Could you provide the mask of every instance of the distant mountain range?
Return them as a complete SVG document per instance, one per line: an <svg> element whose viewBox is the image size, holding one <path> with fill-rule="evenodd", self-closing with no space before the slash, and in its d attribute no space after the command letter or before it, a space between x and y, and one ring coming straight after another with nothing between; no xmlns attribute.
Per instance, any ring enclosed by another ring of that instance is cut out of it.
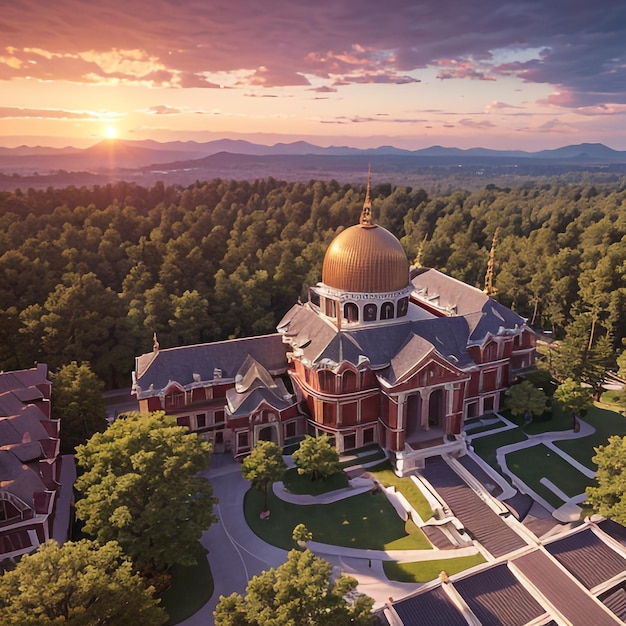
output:
<svg viewBox="0 0 626 626"><path fill-rule="evenodd" d="M362 179L370 162L374 171L390 179L403 180L413 172L436 168L448 173L454 168L471 168L475 175L507 171L522 175L550 174L573 170L607 168L626 172L626 151L616 151L602 144L585 143L535 152L478 148L464 149L435 146L412 151L389 146L367 149L361 149L344 146L321 147L303 141L266 146L242 140L221 139L202 143L192 141L159 143L155 141L105 140L85 149L33 147L0 148L0 188L10 188L18 185L39 187L47 184L94 184L122 179L133 180L147 184L158 179L186 184L198 179L221 177L247 179L271 176L296 180L307 180L311 178L334 178L350 181Z"/></svg>

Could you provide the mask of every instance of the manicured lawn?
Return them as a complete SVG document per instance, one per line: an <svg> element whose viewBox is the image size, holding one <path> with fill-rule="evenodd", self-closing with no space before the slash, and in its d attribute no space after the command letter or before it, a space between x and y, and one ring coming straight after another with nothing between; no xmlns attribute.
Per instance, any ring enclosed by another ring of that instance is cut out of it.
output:
<svg viewBox="0 0 626 626"><path fill-rule="evenodd" d="M604 409L594 406L588 412L584 419L596 429L596 432L587 437L559 442L554 442L558 447L594 472L597 468L591 459L595 454L594 448L607 443L609 437L613 435L626 436L626 418L617 412Z"/></svg>
<svg viewBox="0 0 626 626"><path fill-rule="evenodd" d="M484 557L480 554L470 556L428 561L399 563L394 561L384 561L383 566L384 572L388 579L400 582L416 583L427 582L436 579L442 570L446 572L449 576L465 570L485 562Z"/></svg>
<svg viewBox="0 0 626 626"><path fill-rule="evenodd" d="M162 595L162 604L170 616L168 624L172 625L180 623L195 613L206 604L213 594L214 584L209 564L206 556L208 551L198 542L196 556L198 563L193 566L173 566L172 571L172 587Z"/></svg>
<svg viewBox="0 0 626 626"><path fill-rule="evenodd" d="M424 521L428 520L432 515L432 510L427 500L413 481L409 478L400 478L394 474L389 465L388 468L369 472L373 475L386 487L393 486L402 494L413 507Z"/></svg>
<svg viewBox="0 0 626 626"><path fill-rule="evenodd" d="M565 502L540 482L540 478L547 477L570 498L585 492L587 486L591 485L594 481L585 476L573 467L564 459L543 444L539 444L506 455L508 467L539 495L557 508Z"/></svg>
<svg viewBox="0 0 626 626"><path fill-rule="evenodd" d="M483 424L480 423L480 420L474 420L473 423L465 423L465 430L468 435L473 435L498 429L504 427L505 423L498 419L493 421L493 423Z"/></svg>
<svg viewBox="0 0 626 626"><path fill-rule="evenodd" d="M347 475L342 472L335 474L324 480L312 480L307 474L299 474L297 468L291 468L285 474L283 481L286 490L293 494L298 494L319 495L331 491L348 487L349 481Z"/></svg>
<svg viewBox="0 0 626 626"><path fill-rule="evenodd" d="M385 454L381 448L377 445L373 445L358 449L353 451L353 453L342 455L340 459L340 464L343 469L359 465L385 459Z"/></svg>
<svg viewBox="0 0 626 626"><path fill-rule="evenodd" d="M471 443L476 453L492 467L500 473L501 469L496 460L496 450L502 446L527 440L526 436L520 429L513 429L475 439Z"/></svg>
<svg viewBox="0 0 626 626"><path fill-rule="evenodd" d="M270 520L261 520L259 516L263 506L263 494L251 488L246 494L244 502L244 511L247 522L254 532L266 542L287 550L293 548L292 533L295 526L300 523L304 523L308 530L312 532L314 541L336 545L356 548L384 550L391 549L430 549L431 545L421 531L411 522L407 524L400 518L383 493L367 493L344 499L332 504L299 506L282 501L271 492L269 498Z"/></svg>
<svg viewBox="0 0 626 626"><path fill-rule="evenodd" d="M530 424L524 425L524 420L523 416L514 416L508 411L501 411L502 416L521 427L524 432L529 435L541 434L547 432L555 432L569 430L573 429L573 421L570 413L564 410L554 401L552 408L547 410L544 414L534 419Z"/></svg>

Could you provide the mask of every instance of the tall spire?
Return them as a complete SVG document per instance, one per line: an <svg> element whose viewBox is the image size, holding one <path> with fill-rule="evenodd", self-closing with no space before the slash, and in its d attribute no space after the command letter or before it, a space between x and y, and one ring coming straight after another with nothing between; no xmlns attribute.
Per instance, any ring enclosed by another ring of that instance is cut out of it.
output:
<svg viewBox="0 0 626 626"><path fill-rule="evenodd" d="M367 184L366 195L363 207L360 218L360 225L372 225L372 215L371 211L372 207L371 200L371 164L368 164L368 177Z"/></svg>
<svg viewBox="0 0 626 626"><path fill-rule="evenodd" d="M494 297L497 291L493 283L495 266L495 253L498 241L499 227L497 227L494 234L490 251L485 279L484 293L485 293L490 297Z"/></svg>

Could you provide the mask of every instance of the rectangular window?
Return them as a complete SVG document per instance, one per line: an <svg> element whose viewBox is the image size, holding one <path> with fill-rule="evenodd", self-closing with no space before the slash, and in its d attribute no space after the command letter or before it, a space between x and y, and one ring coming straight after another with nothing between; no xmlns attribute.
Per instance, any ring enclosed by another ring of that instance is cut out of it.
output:
<svg viewBox="0 0 626 626"><path fill-rule="evenodd" d="M373 428L368 428L363 431L363 445L374 443L374 435L375 429Z"/></svg>
<svg viewBox="0 0 626 626"><path fill-rule="evenodd" d="M344 441L344 450L350 450L356 448L356 436L355 434L351 434L349 435L345 435L343 439Z"/></svg>
<svg viewBox="0 0 626 626"><path fill-rule="evenodd" d="M202 413L204 414L197 414L196 417L196 428L201 429L199 428L204 428L206 425L206 414Z"/></svg>
<svg viewBox="0 0 626 626"><path fill-rule="evenodd" d="M237 434L237 442L238 450L246 449L249 448L249 435L248 431L242 431Z"/></svg>

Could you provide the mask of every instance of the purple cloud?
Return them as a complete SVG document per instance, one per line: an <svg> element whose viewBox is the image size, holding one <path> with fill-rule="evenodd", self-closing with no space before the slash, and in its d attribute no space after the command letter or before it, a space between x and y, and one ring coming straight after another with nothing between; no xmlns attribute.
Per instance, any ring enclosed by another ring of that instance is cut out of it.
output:
<svg viewBox="0 0 626 626"><path fill-rule="evenodd" d="M579 108L626 103L626 3L604 0L591 3L581 0L522 1L482 0L469 4L458 0L440 0L437 4L404 0L334 0L313 5L304 0L267 0L261 8L256 0L176 0L109 0L105 3L89 3L78 0L5 2L0 23L0 81L30 76L41 80L64 80L87 83L112 79L188 88L219 86L212 74L246 71L248 78L240 80L239 87L309 86L311 75L337 87L345 84L374 82L401 84L418 80L412 73L428 67L438 68L441 80L493 80L510 74L529 82L551 84L560 95L550 99L554 105Z"/></svg>

